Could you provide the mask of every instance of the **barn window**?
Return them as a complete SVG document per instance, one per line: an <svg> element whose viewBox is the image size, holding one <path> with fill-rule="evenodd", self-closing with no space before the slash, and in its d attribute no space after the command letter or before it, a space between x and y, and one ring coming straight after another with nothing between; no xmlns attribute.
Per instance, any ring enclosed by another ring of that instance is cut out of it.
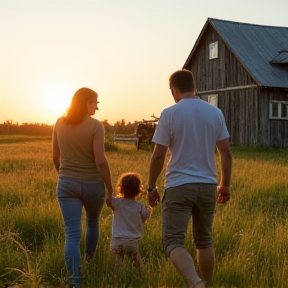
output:
<svg viewBox="0 0 288 288"><path fill-rule="evenodd" d="M216 94L214 95L209 95L208 98L208 103L209 103L214 106L218 107L218 95Z"/></svg>
<svg viewBox="0 0 288 288"><path fill-rule="evenodd" d="M271 101L270 104L270 109L269 113L270 119L284 119L288 120L288 102L286 101Z"/></svg>
<svg viewBox="0 0 288 288"><path fill-rule="evenodd" d="M209 46L209 60L218 58L218 41L216 42L210 43Z"/></svg>

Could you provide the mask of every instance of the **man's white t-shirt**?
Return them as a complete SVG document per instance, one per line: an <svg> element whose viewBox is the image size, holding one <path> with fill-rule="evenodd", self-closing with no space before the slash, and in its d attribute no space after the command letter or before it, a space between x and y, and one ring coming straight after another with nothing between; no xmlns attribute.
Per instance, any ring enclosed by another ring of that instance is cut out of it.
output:
<svg viewBox="0 0 288 288"><path fill-rule="evenodd" d="M196 98L190 99L183 99L174 105L163 110L160 116L157 127L152 140L154 142L162 145L168 147L171 153L171 157L166 172L166 188L175 187L183 184L192 183L200 183L217 184L217 174L215 162L215 156L216 142L230 137L226 126L224 117L220 109L202 100Z"/></svg>
<svg viewBox="0 0 288 288"><path fill-rule="evenodd" d="M112 204L115 208L112 223L112 237L119 238L136 239L140 239L144 224L148 220L150 216L151 212L145 205L132 199L124 198L118 198L112 197Z"/></svg>

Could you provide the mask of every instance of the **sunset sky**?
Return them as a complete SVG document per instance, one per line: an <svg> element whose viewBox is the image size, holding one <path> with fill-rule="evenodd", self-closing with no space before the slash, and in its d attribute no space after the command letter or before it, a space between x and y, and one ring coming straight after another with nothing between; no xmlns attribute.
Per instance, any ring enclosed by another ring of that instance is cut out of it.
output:
<svg viewBox="0 0 288 288"><path fill-rule="evenodd" d="M188 56L208 17L219 19L257 24L288 27L288 0L124 0L0 0L0 123L5 121L53 124L57 118L61 116L69 105L74 92L81 87L88 87L98 92L100 105L95 117L100 120L107 119L112 124L118 120L124 119L132 122L150 118L152 114L159 116L163 108L173 104L173 99L168 88L168 78L174 71L181 69Z"/></svg>

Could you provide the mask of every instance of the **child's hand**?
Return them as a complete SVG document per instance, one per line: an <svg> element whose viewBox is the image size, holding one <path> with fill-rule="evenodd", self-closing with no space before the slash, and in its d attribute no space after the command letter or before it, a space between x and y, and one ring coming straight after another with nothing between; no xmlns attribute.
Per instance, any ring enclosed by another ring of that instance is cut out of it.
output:
<svg viewBox="0 0 288 288"><path fill-rule="evenodd" d="M146 207L151 213L153 210L153 208L149 206L146 206Z"/></svg>
<svg viewBox="0 0 288 288"><path fill-rule="evenodd" d="M144 222L149 222L149 221L151 218L152 213L153 209L153 208L149 206L145 206L146 208L149 212L148 211L149 214L148 219Z"/></svg>

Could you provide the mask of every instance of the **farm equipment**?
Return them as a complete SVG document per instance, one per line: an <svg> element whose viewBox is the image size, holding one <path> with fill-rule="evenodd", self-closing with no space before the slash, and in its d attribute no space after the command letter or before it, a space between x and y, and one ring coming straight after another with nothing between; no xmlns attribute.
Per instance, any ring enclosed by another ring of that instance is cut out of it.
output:
<svg viewBox="0 0 288 288"><path fill-rule="evenodd" d="M157 123L159 119L159 118L153 115L151 117L155 119L151 120L145 120L143 119L141 123L139 123L135 132L135 138L137 138L137 144L136 142L137 150L141 149L141 145L145 144L146 145L151 145L153 136L156 128L157 127Z"/></svg>

